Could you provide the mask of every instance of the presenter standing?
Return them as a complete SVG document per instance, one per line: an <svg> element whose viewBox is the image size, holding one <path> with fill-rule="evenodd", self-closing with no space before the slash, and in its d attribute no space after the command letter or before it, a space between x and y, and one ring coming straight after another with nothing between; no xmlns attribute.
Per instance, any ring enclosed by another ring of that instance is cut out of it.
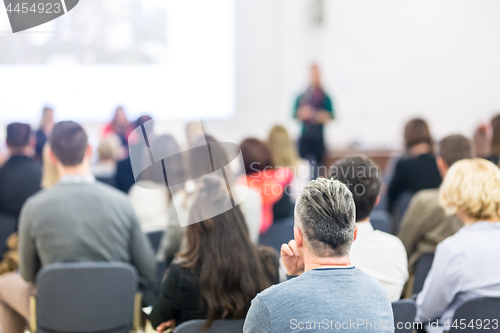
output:
<svg viewBox="0 0 500 333"><path fill-rule="evenodd" d="M298 143L300 156L311 163L313 171L313 178L318 177L318 166L322 165L324 156L326 149L324 139L324 125L334 118L334 111L331 99L323 89L320 78L319 70L317 65L313 64L311 67L310 86L306 91L297 97L294 110L294 117L303 123L302 133Z"/></svg>

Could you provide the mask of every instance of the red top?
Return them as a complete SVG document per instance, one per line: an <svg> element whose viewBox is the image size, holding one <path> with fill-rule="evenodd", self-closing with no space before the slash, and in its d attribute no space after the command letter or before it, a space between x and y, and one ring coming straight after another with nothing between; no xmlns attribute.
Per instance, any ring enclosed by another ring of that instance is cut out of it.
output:
<svg viewBox="0 0 500 333"><path fill-rule="evenodd" d="M269 229L273 222L273 207L275 203L281 199L284 193L285 186L292 182L293 178L293 172L288 168L281 167L276 169L269 169L262 171L254 172L240 178L239 182L242 184L254 189L259 192L262 202L262 216L260 228L260 234L264 234Z"/></svg>

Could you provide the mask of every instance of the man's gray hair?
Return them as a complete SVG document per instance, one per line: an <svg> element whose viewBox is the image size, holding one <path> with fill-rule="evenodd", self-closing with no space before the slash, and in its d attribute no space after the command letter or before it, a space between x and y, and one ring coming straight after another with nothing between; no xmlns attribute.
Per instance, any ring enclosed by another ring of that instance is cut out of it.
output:
<svg viewBox="0 0 500 333"><path fill-rule="evenodd" d="M348 254L353 240L355 227L355 206L352 194L346 185L339 181L333 179L320 178L310 181L302 191L296 203L295 212L295 226L303 232L305 238L305 242L316 255L322 257L340 257Z"/></svg>

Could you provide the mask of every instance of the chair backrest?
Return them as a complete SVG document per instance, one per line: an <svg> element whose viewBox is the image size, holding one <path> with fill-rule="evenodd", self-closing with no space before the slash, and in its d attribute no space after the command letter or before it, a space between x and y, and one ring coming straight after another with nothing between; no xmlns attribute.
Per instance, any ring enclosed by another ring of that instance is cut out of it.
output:
<svg viewBox="0 0 500 333"><path fill-rule="evenodd" d="M288 218L281 220L275 220L272 226L268 230L265 234L261 235L259 239L259 244L272 247L280 253L281 246L283 243L287 243L294 238L294 232L293 228L294 226L294 222L293 218Z"/></svg>
<svg viewBox="0 0 500 333"><path fill-rule="evenodd" d="M397 199L394 213L394 217L393 222L391 226L391 233L395 235L397 235L399 231L400 226L405 213L409 205L414 194L414 192L410 191L406 191L402 193L401 193Z"/></svg>
<svg viewBox="0 0 500 333"><path fill-rule="evenodd" d="M203 330L203 325L206 321L202 319L200 320L192 320L185 322L181 324L175 329L175 333L242 333L243 331L244 319L236 320L215 320L209 330Z"/></svg>
<svg viewBox="0 0 500 333"><path fill-rule="evenodd" d="M413 285L412 294L416 294L420 292L423 288L424 283L427 276L432 265L434 254L432 253L428 253L421 255L416 264L414 283Z"/></svg>
<svg viewBox="0 0 500 333"><path fill-rule="evenodd" d="M160 231L156 231L148 232L147 235L155 254L157 252L164 232L163 230L158 230Z"/></svg>
<svg viewBox="0 0 500 333"><path fill-rule="evenodd" d="M411 333L414 329L414 324L416 312L416 305L414 299L405 299L392 303L393 312L394 316L395 333Z"/></svg>
<svg viewBox="0 0 500 333"><path fill-rule="evenodd" d="M375 230L379 230L385 232L389 232L390 220L390 215L388 212L379 210L377 211L373 211L370 215L370 221L372 225Z"/></svg>
<svg viewBox="0 0 500 333"><path fill-rule="evenodd" d="M133 329L135 295L138 287L138 278L135 268L127 263L64 263L52 264L45 267L37 274L36 314L37 332L127 332Z"/></svg>
<svg viewBox="0 0 500 333"><path fill-rule="evenodd" d="M7 215L1 214L0 215L0 257L7 249L6 242L8 237L13 233L16 231L17 225L17 220L15 217Z"/></svg>
<svg viewBox="0 0 500 333"><path fill-rule="evenodd" d="M466 302L458 307L455 312L453 321L450 325L449 333L458 332L464 333L471 332L500 332L500 298L479 298Z"/></svg>

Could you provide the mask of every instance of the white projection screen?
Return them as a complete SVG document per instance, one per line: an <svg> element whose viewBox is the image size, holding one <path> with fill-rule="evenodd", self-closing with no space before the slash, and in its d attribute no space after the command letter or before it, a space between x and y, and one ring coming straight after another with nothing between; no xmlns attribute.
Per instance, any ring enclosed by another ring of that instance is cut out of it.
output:
<svg viewBox="0 0 500 333"><path fill-rule="evenodd" d="M235 111L235 17L234 0L81 0L74 9L57 19L26 31L12 34L4 7L0 11L0 124L15 120L29 122L39 118L42 106L53 106L57 114L57 119L70 119L86 122L100 122L109 120L117 105L124 105L130 119L146 113L161 119L223 119L231 117Z"/></svg>

